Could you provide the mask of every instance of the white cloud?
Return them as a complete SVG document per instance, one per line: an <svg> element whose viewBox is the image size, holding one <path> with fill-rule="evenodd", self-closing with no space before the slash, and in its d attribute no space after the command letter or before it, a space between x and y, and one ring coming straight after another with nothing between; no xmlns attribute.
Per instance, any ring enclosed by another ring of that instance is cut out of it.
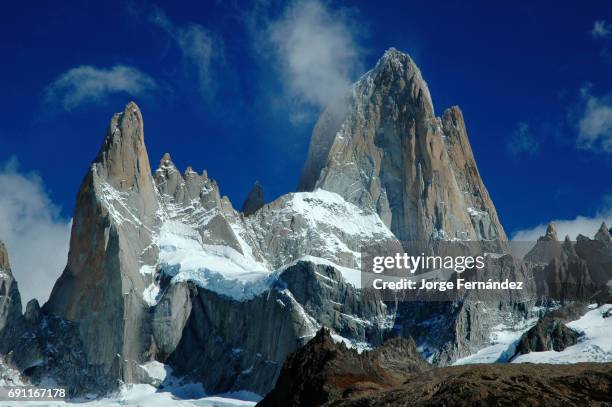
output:
<svg viewBox="0 0 612 407"><path fill-rule="evenodd" d="M578 123L578 136L577 141L578 147L583 149L602 150L606 152L612 152L612 99L608 96L600 98L590 94L588 86L582 89L583 105L581 116Z"/></svg>
<svg viewBox="0 0 612 407"><path fill-rule="evenodd" d="M54 283L61 273L66 264L68 251L70 230L70 221L60 218L58 207L51 202L45 190L42 180L35 174L25 174L18 171L17 160L13 158L0 167L0 240L4 241L7 247L12 270L18 282L23 306L32 298L37 298L41 304L47 300Z"/></svg>
<svg viewBox="0 0 612 407"><path fill-rule="evenodd" d="M531 132L528 124L524 122L519 122L507 145L508 150L514 155L519 155L523 153L531 155L535 154L539 150L540 143Z"/></svg>
<svg viewBox="0 0 612 407"><path fill-rule="evenodd" d="M264 19L263 25L265 29L256 36L256 41L262 41L258 48L274 60L282 75L283 84L289 98L303 107L314 107L318 109L336 105L346 94L356 74L361 71L361 63L362 51L357 43L358 31L351 24L350 13L347 9L333 10L317 0L299 0L290 4L277 19ZM297 112L296 117L303 117L303 112Z"/></svg>
<svg viewBox="0 0 612 407"><path fill-rule="evenodd" d="M224 60L224 46L222 40L209 31L202 25L194 24L179 25L172 22L161 9L155 7L149 17L149 21L157 25L161 28L175 41L179 48L185 63L186 67L194 69L200 89L203 95L210 96L214 93L213 68L213 64Z"/></svg>
<svg viewBox="0 0 612 407"><path fill-rule="evenodd" d="M580 234L592 238L600 227L602 222L606 222L608 226L612 225L612 209L608 209L599 213L592 217L578 216L574 219L558 220L552 220L556 224L558 237L562 240L568 234L573 241ZM519 242L530 242L537 241L537 239L545 234L547 224L541 224L534 227L517 231L512 234L512 240Z"/></svg>
<svg viewBox="0 0 612 407"><path fill-rule="evenodd" d="M598 20L594 22L593 27L591 33L593 38L600 39L608 39L612 38L612 24L607 23L607 21L603 20Z"/></svg>
<svg viewBox="0 0 612 407"><path fill-rule="evenodd" d="M156 89L157 85L153 79L136 68L122 65L117 65L110 68L99 68L92 66L84 65L70 69L62 74L46 88L46 101L53 105L57 105L68 111L86 103L98 103L104 101L109 95L124 92L134 96L139 96Z"/></svg>

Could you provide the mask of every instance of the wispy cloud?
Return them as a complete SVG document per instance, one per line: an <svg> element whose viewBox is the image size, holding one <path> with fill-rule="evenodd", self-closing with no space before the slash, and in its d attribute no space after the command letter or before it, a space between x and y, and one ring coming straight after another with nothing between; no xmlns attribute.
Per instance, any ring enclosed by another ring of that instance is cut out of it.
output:
<svg viewBox="0 0 612 407"><path fill-rule="evenodd" d="M118 93L126 93L132 96L140 96L158 88L155 80L138 69L130 66L118 65L108 68L100 68L92 66L84 65L70 69L62 74L46 88L45 101L53 106L70 111L84 104L103 102L108 96Z"/></svg>
<svg viewBox="0 0 612 407"><path fill-rule="evenodd" d="M507 147L511 154L516 155L527 154L532 155L536 153L540 146L540 142L534 135L526 122L519 122L510 139L508 140Z"/></svg>
<svg viewBox="0 0 612 407"><path fill-rule="evenodd" d="M612 24L608 24L606 20L598 20L594 22L593 27L591 31L591 35L596 39L612 39Z"/></svg>
<svg viewBox="0 0 612 407"><path fill-rule="evenodd" d="M579 148L593 150L597 151L612 152L612 96L608 95L603 97L598 97L591 94L590 90L590 86L585 86L581 91L582 101L578 123L578 133L577 144Z"/></svg>
<svg viewBox="0 0 612 407"><path fill-rule="evenodd" d="M213 95L215 91L214 80L214 69L215 65L224 63L224 45L222 39L211 32L201 25L190 23L182 25L177 24L170 20L166 14L158 7L154 7L152 12L149 15L149 21L163 29L176 44L180 50L186 68L194 73L197 82L202 95L209 97Z"/></svg>
<svg viewBox="0 0 612 407"><path fill-rule="evenodd" d="M592 217L584 216L578 216L573 219L558 219L553 221L556 225L559 238L562 239L567 235L574 241L579 234L593 238L603 221L608 225L612 225L612 209L608 209L599 213ZM520 242L533 242L545 234L547 224L542 224L529 228L516 231L512 234L512 240Z"/></svg>
<svg viewBox="0 0 612 407"><path fill-rule="evenodd" d="M0 203L0 239L6 243L13 272L19 284L23 305L31 298L37 298L41 303L47 300L55 281L61 273L66 263L69 243L70 221L60 218L58 207L49 199L42 181L36 174L20 172L15 158L0 166Z"/></svg>
<svg viewBox="0 0 612 407"><path fill-rule="evenodd" d="M608 62L612 61L612 56L610 53L610 48L612 41L612 25L605 20L596 20L593 24L591 31L591 35L593 39L600 42L602 46L600 53L603 58Z"/></svg>
<svg viewBox="0 0 612 407"><path fill-rule="evenodd" d="M362 68L362 57L363 51L358 42L360 31L353 22L352 15L355 10L345 9L332 9L328 4L315 0L299 0L291 3L276 17L262 16L261 9L254 37L257 43L256 47L267 60L271 60L273 64L280 72L286 97L295 108L293 112L294 120L307 117L308 110L313 108L318 111L328 106L340 105L342 98L347 95L350 85Z"/></svg>

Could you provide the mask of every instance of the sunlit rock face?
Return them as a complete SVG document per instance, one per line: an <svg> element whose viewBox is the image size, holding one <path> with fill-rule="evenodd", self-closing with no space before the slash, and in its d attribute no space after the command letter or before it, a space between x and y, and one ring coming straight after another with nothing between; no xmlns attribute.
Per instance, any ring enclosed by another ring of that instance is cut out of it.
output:
<svg viewBox="0 0 612 407"><path fill-rule="evenodd" d="M317 187L338 193L348 201L361 207L374 209L397 237L402 241L459 240L507 240L494 206L480 177L469 142L462 114L458 106L447 109L441 117L436 117L427 85L410 56L390 48L373 68L356 83L347 99L348 107L345 118L334 117L334 110L328 109L321 117L313 133L308 156L301 178L300 189L309 190Z"/></svg>

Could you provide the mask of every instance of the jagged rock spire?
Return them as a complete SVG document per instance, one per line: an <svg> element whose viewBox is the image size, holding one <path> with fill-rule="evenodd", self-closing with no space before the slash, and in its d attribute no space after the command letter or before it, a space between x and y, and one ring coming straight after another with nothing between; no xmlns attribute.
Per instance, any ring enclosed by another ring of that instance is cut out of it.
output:
<svg viewBox="0 0 612 407"><path fill-rule="evenodd" d="M7 249L3 241L0 241L0 270L7 273L10 273L10 266Z"/></svg>
<svg viewBox="0 0 612 407"><path fill-rule="evenodd" d="M157 257L157 248L151 241L159 220L157 213L159 205L144 139L144 127L142 114L135 102L129 102L122 112L114 114L101 147L80 187L74 211L67 265L54 287L48 302L43 307L43 311L79 323L81 339L88 362L100 366L100 374L108 374L112 371L121 371L121 380L130 381L134 378L133 361L139 361L148 345L142 316L144 311L143 291L149 282L139 271L141 266L152 263Z"/></svg>
<svg viewBox="0 0 612 407"><path fill-rule="evenodd" d="M556 225L554 222L550 222L547 227L545 234L545 235L539 238L538 241L559 241L558 237Z"/></svg>
<svg viewBox="0 0 612 407"><path fill-rule="evenodd" d="M604 221L601 225L594 237L595 239L596 240L608 242L612 242L612 238L609 229Z"/></svg>
<svg viewBox="0 0 612 407"><path fill-rule="evenodd" d="M3 273L0 277L0 353L5 353L12 342L17 339L14 333L22 321L22 307L20 293L18 289L17 281L15 280L10 267L8 252L4 243L0 239L0 273Z"/></svg>
<svg viewBox="0 0 612 407"><path fill-rule="evenodd" d="M428 87L419 69L409 56L392 48L387 51L372 70L367 73L353 86L344 118L333 117L328 110L322 115L313 133L300 184L302 191L319 188L338 193L346 200L365 209L374 209L385 223L400 240L409 241L445 240L449 239L503 241L507 239L487 190L482 181L469 143L462 113L458 106L447 109L441 117L436 117Z"/></svg>
<svg viewBox="0 0 612 407"><path fill-rule="evenodd" d="M144 141L144 128L142 114L136 103L130 102L125 107L123 111L115 114L111 120L107 134L95 160L99 164L98 171L114 188L124 191L136 186L137 190L146 189L150 186L150 179L151 171L148 157Z"/></svg>
<svg viewBox="0 0 612 407"><path fill-rule="evenodd" d="M259 181L256 181L253 186L251 190L247 196L243 204L242 208L242 212L247 216L249 216L265 205L263 189Z"/></svg>

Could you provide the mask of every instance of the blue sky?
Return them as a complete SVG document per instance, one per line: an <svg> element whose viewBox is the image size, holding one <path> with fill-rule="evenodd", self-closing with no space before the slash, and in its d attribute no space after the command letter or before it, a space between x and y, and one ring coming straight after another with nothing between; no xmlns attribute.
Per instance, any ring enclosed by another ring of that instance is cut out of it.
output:
<svg viewBox="0 0 612 407"><path fill-rule="evenodd" d="M167 150L179 168L207 169L238 209L255 179L262 182L268 201L295 188L317 114L341 86L360 77L391 45L412 55L428 83L438 114L455 103L462 108L480 171L509 235L554 220L593 221L611 216L612 135L612 5L609 1L571 2L538 1L521 4L494 2L365 2L305 0L289 2L270 1L116 2L71 2L30 4L15 2L4 5L0 21L0 46L3 62L0 66L0 168L6 180L2 194L9 196L15 179L30 183L40 212L24 214L20 202L11 201L14 212L5 211L4 239L16 247L23 226L21 218L30 218L61 230L70 217L78 187L103 138L110 116L134 99L144 112L146 142L153 166Z"/></svg>

